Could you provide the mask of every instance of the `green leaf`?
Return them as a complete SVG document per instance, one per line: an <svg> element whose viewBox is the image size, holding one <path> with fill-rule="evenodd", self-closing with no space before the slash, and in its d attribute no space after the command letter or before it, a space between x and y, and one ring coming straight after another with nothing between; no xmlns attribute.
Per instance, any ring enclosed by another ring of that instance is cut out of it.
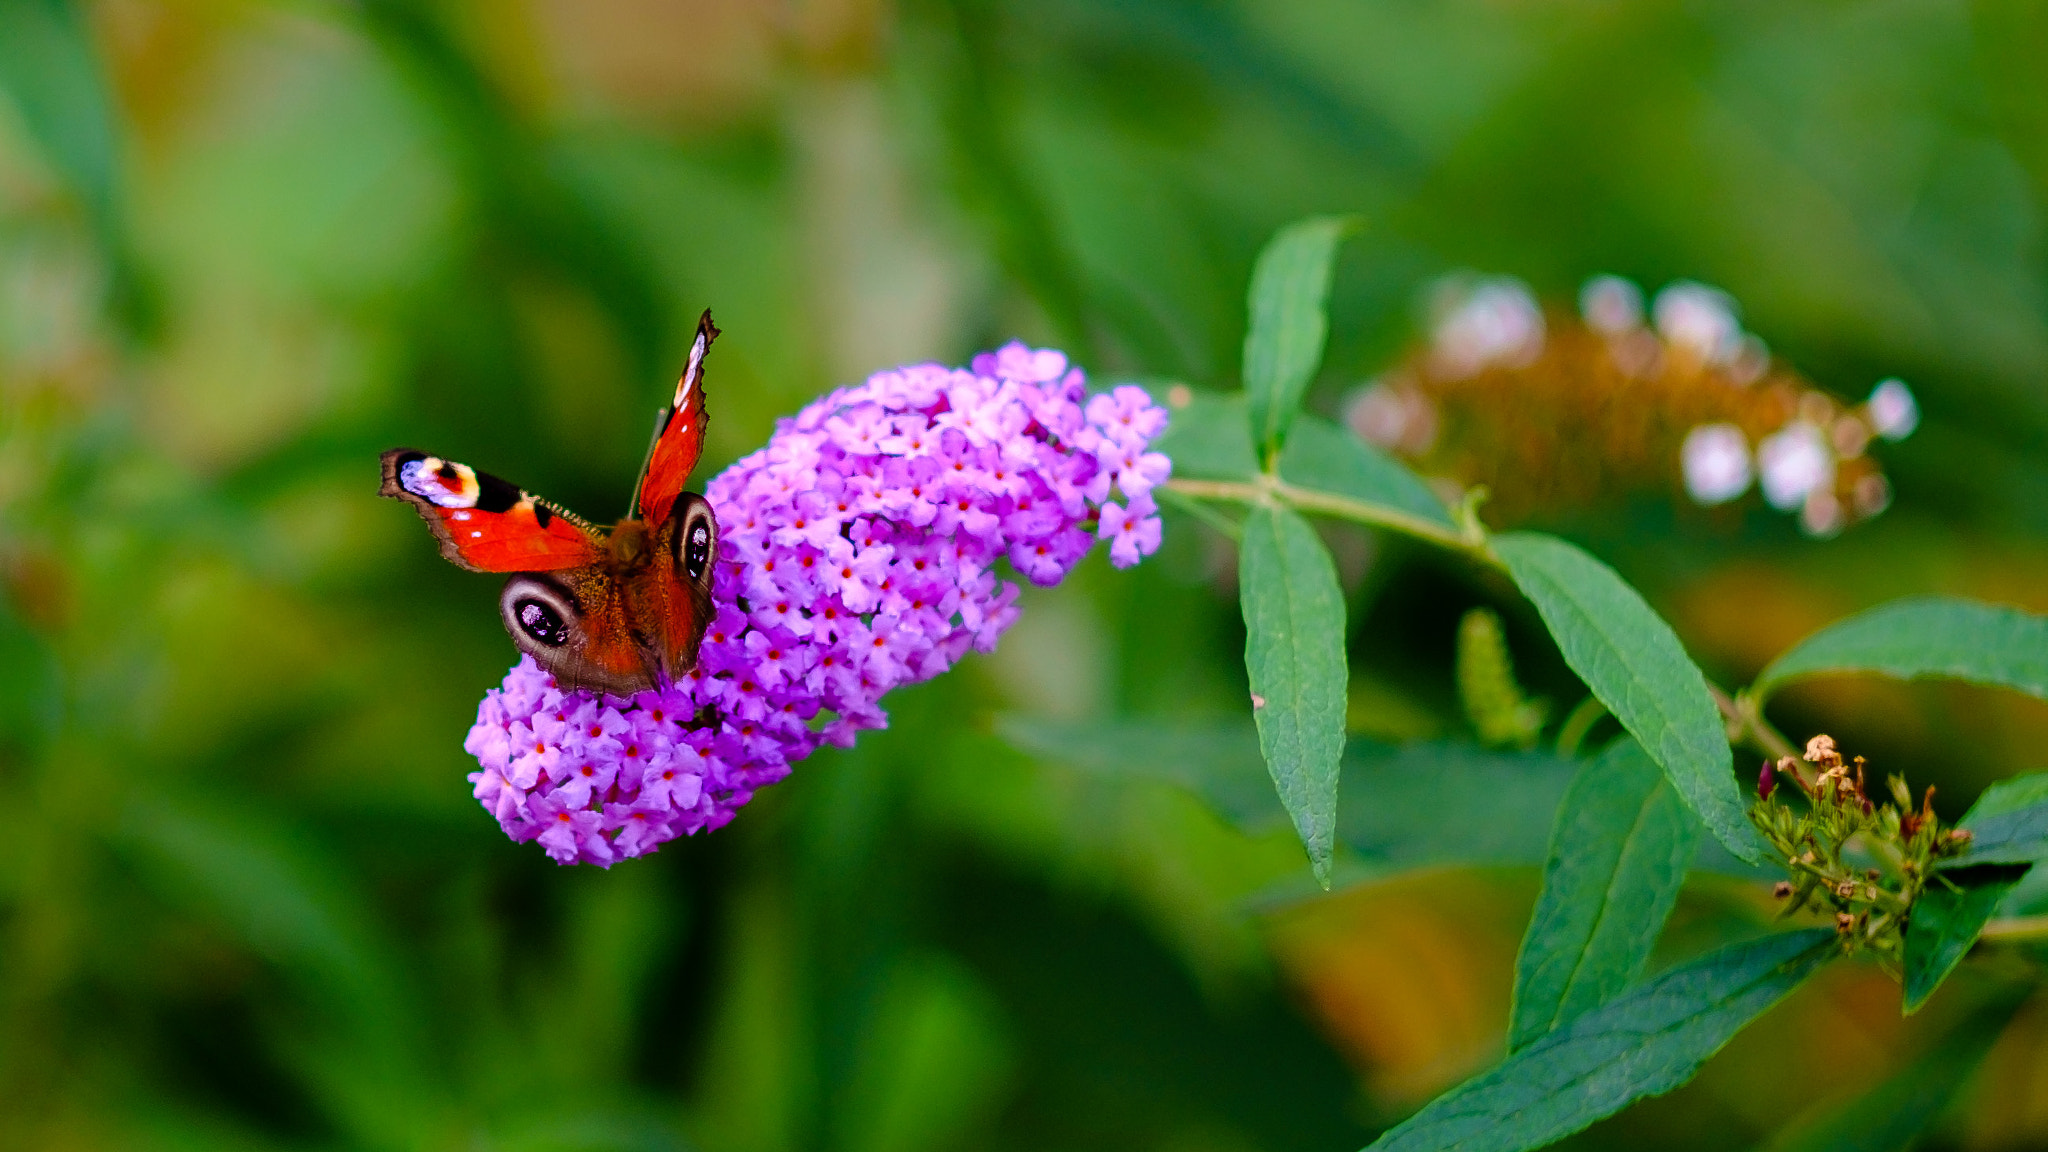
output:
<svg viewBox="0 0 2048 1152"><path fill-rule="evenodd" d="M1727 947L1651 979L1530 1044L1494 1068L1444 1094L1369 1146L1384 1152L1521 1152L1550 1144L1642 1098L1665 1093L1685 1083L1735 1033L1790 992L1838 952L1832 930L1812 929L1775 935Z"/></svg>
<svg viewBox="0 0 2048 1152"><path fill-rule="evenodd" d="M1720 714L1702 676L1668 625L1610 567L1565 541L1533 532L1495 536L1492 546L1519 588L1536 606L1569 666L1670 777L1678 792L1731 854L1752 864L1762 859L1765 847L1749 821L1732 770L1731 754Z"/></svg>
<svg viewBox="0 0 2048 1152"><path fill-rule="evenodd" d="M52 165L84 203L97 225L106 226L118 213L118 155L113 113L88 29L78 8L65 0L0 0L0 89L13 98L24 123Z"/></svg>
<svg viewBox="0 0 2048 1152"><path fill-rule="evenodd" d="M57 733L63 712L63 684L61 667L46 643L18 619L4 592L0 589L0 755L4 755L9 745L18 742L26 747L39 749Z"/></svg>
<svg viewBox="0 0 2048 1152"><path fill-rule="evenodd" d="M1918 1010L1966 954L2001 903L2025 875L2030 865L1987 865L1942 871L1929 883L1913 906L1904 941L1904 982L1902 1008L1907 1015Z"/></svg>
<svg viewBox="0 0 2048 1152"><path fill-rule="evenodd" d="M1345 653L1345 605L1332 559L1308 522L1289 509L1255 505L1245 520L1240 548L1240 601L1247 631L1246 660L1261 748L1281 799L1307 849L1319 882L1328 885L1332 858L1340 758L1344 747L1348 671Z"/></svg>
<svg viewBox="0 0 2048 1152"><path fill-rule="evenodd" d="M159 320L160 302L136 261L123 210L120 142L116 110L83 6L66 0L0 0L0 95L11 99L26 129L53 170L78 199L110 264L109 300L117 317L141 334L153 333Z"/></svg>
<svg viewBox="0 0 2048 1152"><path fill-rule="evenodd" d="M1287 813L1276 801L1274 785L1263 765L1257 726L1240 718L1185 721L1131 720L1066 725L1023 716L1006 716L997 721L997 732L1007 743L1031 755L1105 776L1138 776L1167 781L1195 793L1215 812L1243 831L1256 834L1287 824Z"/></svg>
<svg viewBox="0 0 2048 1152"><path fill-rule="evenodd" d="M1695 822L1659 768L1632 739L1622 739L1580 768L1559 807L1540 895L1518 957L1509 1050L1521 1049L1567 1021L1609 1000L1638 978L1671 911L1696 849Z"/></svg>
<svg viewBox="0 0 2048 1152"><path fill-rule="evenodd" d="M1947 869L1994 863L2017 864L2048 860L2048 773L2027 773L1996 782L1986 789L1957 826L1972 833L1971 845L1963 854L1942 864Z"/></svg>
<svg viewBox="0 0 2048 1152"><path fill-rule="evenodd" d="M1224 395L1196 393L1186 406L1172 410L1169 425L1154 447L1172 460L1175 478L1200 478L1248 481L1260 471L1248 432L1246 398L1240 393Z"/></svg>
<svg viewBox="0 0 2048 1152"><path fill-rule="evenodd" d="M1578 763L1546 753L1491 752L1470 745L1437 743L1390 746L1354 739L1344 757L1338 825L1338 840L1369 863L1393 869L1445 865L1537 865L1545 858L1549 822Z"/></svg>
<svg viewBox="0 0 2048 1152"><path fill-rule="evenodd" d="M1304 412L1296 417L1278 464L1281 477L1290 484L1389 507L1446 528L1457 527L1449 512L1424 481L1399 463L1344 428L1320 416Z"/></svg>
<svg viewBox="0 0 2048 1152"><path fill-rule="evenodd" d="M1321 362L1327 331L1326 307L1338 243L1358 225L1353 217L1326 216L1309 218L1283 228L1263 249L1255 266L1248 295L1249 325L1244 346L1243 375L1253 441L1266 453L1274 453L1284 441L1304 393Z"/></svg>
<svg viewBox="0 0 2048 1152"><path fill-rule="evenodd" d="M1945 597L1923 597L1894 601L1836 623L1807 638L1767 667L1752 690L1759 700L1792 679L1835 672L1873 672L1898 678L1949 678L2006 687L2048 699L2048 618L2005 607Z"/></svg>
<svg viewBox="0 0 2048 1152"><path fill-rule="evenodd" d="M2025 987L2006 990L1978 1007L1926 1052L1861 1096L1790 1126L1764 1146L1764 1152L1903 1152L1937 1118L1973 1074L2027 998Z"/></svg>

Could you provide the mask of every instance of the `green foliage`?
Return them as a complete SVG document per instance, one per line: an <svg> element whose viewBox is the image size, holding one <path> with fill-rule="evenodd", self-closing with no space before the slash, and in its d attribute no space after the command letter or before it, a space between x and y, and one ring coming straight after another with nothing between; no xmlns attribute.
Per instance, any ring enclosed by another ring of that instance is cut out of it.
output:
<svg viewBox="0 0 2048 1152"><path fill-rule="evenodd" d="M1466 745L1427 743L1392 746L1354 740L1345 756L1338 826L1339 840L1367 864L1386 871L1449 864L1536 866L1544 860L1550 814L1556 811L1577 763L1544 753L1491 752Z"/></svg>
<svg viewBox="0 0 2048 1152"><path fill-rule="evenodd" d="M130 245L121 168L122 140L84 12L68 0L0 0L0 92L10 95L30 134L78 199L114 266L113 296L118 313L138 334L149 335L155 324L154 302L141 283Z"/></svg>
<svg viewBox="0 0 2048 1152"><path fill-rule="evenodd" d="M1993 783L1972 807L1958 826L1972 835L1966 850L1950 864L1961 867L1983 864L2023 864L2048 860L2048 773L2027 773Z"/></svg>
<svg viewBox="0 0 2048 1152"><path fill-rule="evenodd" d="M1803 641L1771 663L1758 678L1754 692L1760 699L1792 680L1820 674L1870 671L1902 679L1937 677L2007 687L2039 697L2048 697L2048 618L2009 608L1944 597L1924 597L1893 601L1830 626Z"/></svg>
<svg viewBox="0 0 2048 1152"><path fill-rule="evenodd" d="M1011 715L1000 720L997 731L1009 744L1031 755L1105 775L1139 776L1171 782L1200 796L1209 807L1245 831L1257 834L1288 823L1288 811L1277 803L1272 777L1264 769L1257 725L1238 719L1168 723L1140 720L1074 724L1060 724Z"/></svg>
<svg viewBox="0 0 2048 1152"><path fill-rule="evenodd" d="M1537 866L1545 860L1547 825L1531 814L1554 812L1579 763L1544 753L1493 752L1464 744L1427 742L1393 745L1353 738L1344 748L1335 838L1361 868L1382 875L1441 865ZM1026 753L1102 776L1161 780L1185 788L1243 831L1261 835L1289 822L1262 761L1255 725L1241 721L1195 722L1131 721L1064 725L1007 716L997 727L1006 740Z"/></svg>
<svg viewBox="0 0 2048 1152"><path fill-rule="evenodd" d="M1172 412L1168 429L1156 444L1174 463L1174 474L1179 477L1248 480L1259 474L1259 465L1248 434L1246 398L1241 392L1222 396L1197 392L1187 405Z"/></svg>
<svg viewBox="0 0 2048 1152"><path fill-rule="evenodd" d="M1449 529L1456 526L1440 500L1414 473L1344 428L1311 413L1301 413L1290 426L1278 466L1278 475L1287 483L1385 507Z"/></svg>
<svg viewBox="0 0 2048 1152"><path fill-rule="evenodd" d="M1307 850L1319 881L1328 886L1334 846L1339 766L1343 748L1348 670L1344 652L1345 605L1331 558L1311 526L1288 508L1253 507L1245 521L1240 546L1239 585L1246 630L1246 663L1260 743L1279 793Z"/></svg>
<svg viewBox="0 0 2048 1152"><path fill-rule="evenodd" d="M32 133L98 221L113 222L119 209L118 148L113 116L83 14L65 0L8 0L0 5L0 77Z"/></svg>
<svg viewBox="0 0 2048 1152"><path fill-rule="evenodd" d="M1984 926L2025 875L2029 865L1981 865L1976 867L1944 870L1914 903L1903 946L1903 1011L1909 1014L1917 1011L1943 982L1976 941Z"/></svg>
<svg viewBox="0 0 2048 1152"><path fill-rule="evenodd" d="M1243 376L1253 441L1265 458L1277 455L1298 412L1303 395L1321 363L1328 326L1326 307L1338 245L1358 224L1350 217L1314 217L1283 228L1261 253L1253 272L1248 299L1250 317L1243 354Z"/></svg>
<svg viewBox="0 0 2048 1152"><path fill-rule="evenodd" d="M654 1148L922 1152L951 1147L1356 1147L1359 1090L1446 1074L1352 1042L1372 1004L1279 947L1254 908L1303 906L1298 832L1320 877L1368 883L1429 869L1397 893L1409 912L1356 930L1431 978L1413 1030L1497 1027L1482 989L1505 986L1505 958L1452 939L1472 910L1439 892L1540 893L1518 966L1509 1058L1389 1134L1389 1146L1532 1147L1685 1080L1720 1043L1831 953L1826 930L1752 941L1638 981L1695 846L1677 953L1754 933L1757 877L1698 828L1753 856L1726 751L1784 755L1761 705L1795 680L1857 670L2048 691L2043 617L1954 599L1901 600L1826 629L1772 663L1724 729L1705 682L1628 574L1714 669L1751 666L1759 639L1811 605L1945 587L2031 589L2048 508L2039 269L2028 239L2048 200L2039 21L2012 4L1860 11L1531 8L1477 23L1450 11L1290 0L1247 18L1218 5L940 0L704 23L651 79L637 53L680 36L652 5L621 30L578 13L515 21L471 0L278 7L0 1L0 773L14 818L0 856L0 1146ZM722 323L708 470L754 447L798 404L887 363L960 359L1011 336L1062 346L1099 386L1131 378L1245 383L1173 410L1165 550L1129 574L1090 564L1061 590L1033 590L1004 649L891 703L891 728L806 763L727 828L606 872L558 869L502 838L467 796L461 730L510 657L484 582L450 570L372 490L375 453L400 441L452 451L594 516L619 504L696 312L709 304ZM1697 276L1733 288L1754 327L1844 397L1904 363L1926 399L1927 430L1886 459L1898 508L1828 543L1730 509L1543 515L1602 559L1532 534L1502 535L1331 417L1421 335L1414 303L1431 277L1457 266L1512 269L1559 302L1593 270ZM1995 782L1963 823L1974 837L1917 901L1902 953L1907 1006L2038 929L2011 918L1981 933L2014 872L2048 856L2048 776ZM1488 738L1519 745L1541 729L1522 689L1577 699L1566 670L1475 633L1453 669L1443 641L1458 608L1505 592L1504 565L1595 697L1558 736L1571 751L1607 706L1633 735L1599 758L1346 738L1347 680L1451 730L1463 695ZM1952 1098L2012 1012L1992 1002L1869 1096L1785 1135L1785 1147L1900 1147ZM2034 714L1951 715L1930 704L1877 733L1872 761L1966 796L2023 744ZM1749 1140L1774 1102L1728 1106L1717 1083L1657 1119L1701 1148ZM1720 614L1718 577L1740 567L1783 599ZM1375 230L1333 274L1349 216L1283 222L1330 204L1367 211ZM1332 533L1334 559L1304 516L1373 529ZM1975 972L1917 1021L1983 990ZM1830 875L1868 876L1849 845Z"/></svg>
<svg viewBox="0 0 2048 1152"><path fill-rule="evenodd" d="M1518 956L1508 1047L1514 1052L1613 997L1640 976L1675 902L1696 848L1696 825L1662 772L1634 740L1624 739L1582 765L1566 792L1550 842L1543 886Z"/></svg>
<svg viewBox="0 0 2048 1152"><path fill-rule="evenodd" d="M1457 1149L1461 1152L1520 1152L1549 1144L1615 1112L1638 1099L1667 1092L1689 1080L1703 1062L1740 1029L1782 999L1829 959L1833 951L1832 934L1819 929L1779 934L1728 947L1654 977L1520 1049L1495 1068L1442 1095L1369 1146L1381 1152L1418 1152L1422 1149Z"/></svg>
<svg viewBox="0 0 2048 1152"><path fill-rule="evenodd" d="M1524 748L1533 747L1549 713L1547 701L1526 699L1515 679L1511 655L1498 616L1488 609L1474 608L1462 617L1457 637L1456 670L1460 701L1481 742L1490 745L1512 745Z"/></svg>
<svg viewBox="0 0 2048 1152"><path fill-rule="evenodd" d="M1491 544L1520 589L1535 604L1568 663L1589 688L1664 769L1680 795L1728 850L1742 860L1757 861L1764 847L1747 820L1733 780L1726 733L1703 678L1668 625L1612 569L1561 539L1536 534L1518 533L1496 537Z"/></svg>

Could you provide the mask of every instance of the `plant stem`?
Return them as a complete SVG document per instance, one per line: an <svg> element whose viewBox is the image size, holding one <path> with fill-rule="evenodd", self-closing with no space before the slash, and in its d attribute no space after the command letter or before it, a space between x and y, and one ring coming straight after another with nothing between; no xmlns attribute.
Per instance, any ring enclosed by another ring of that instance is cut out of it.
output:
<svg viewBox="0 0 2048 1152"><path fill-rule="evenodd" d="M2005 943L2029 943L2048 939L2048 915L2035 915L1991 920L1987 923L1979 935L1986 941Z"/></svg>
<svg viewBox="0 0 2048 1152"><path fill-rule="evenodd" d="M1160 489L1162 502L1187 512L1232 540L1237 542L1241 537L1241 527L1208 504L1170 485Z"/></svg>
<svg viewBox="0 0 2048 1152"><path fill-rule="evenodd" d="M1567 717L1561 726L1556 742L1556 750L1560 756L1575 757L1583 741L1600 719L1609 714L1604 704L1596 696L1588 695Z"/></svg>
<svg viewBox="0 0 2048 1152"><path fill-rule="evenodd" d="M1710 682L1707 688L1730 727L1732 740L1747 740L1755 747L1775 760L1787 757L1799 760L1800 754L1793 744L1767 721L1748 698L1735 699Z"/></svg>
<svg viewBox="0 0 2048 1152"><path fill-rule="evenodd" d="M1499 566L1481 537L1466 534L1401 510L1324 491L1297 487L1271 474L1263 474L1251 481L1171 479L1164 490L1194 499L1222 500L1246 504L1258 504L1277 500L1300 510L1390 530L1473 556L1493 566Z"/></svg>

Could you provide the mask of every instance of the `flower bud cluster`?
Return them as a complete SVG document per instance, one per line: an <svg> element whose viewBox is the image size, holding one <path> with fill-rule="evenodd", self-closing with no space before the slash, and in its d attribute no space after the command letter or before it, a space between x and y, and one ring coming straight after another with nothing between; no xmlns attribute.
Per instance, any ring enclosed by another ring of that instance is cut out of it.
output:
<svg viewBox="0 0 2048 1152"><path fill-rule="evenodd" d="M1805 532L1823 537L1882 512L1891 499L1889 483L1868 450L1874 440L1902 440L1918 425L1918 404L1904 382L1887 378L1860 405L1837 400L1774 359L1759 338L1743 329L1734 300L1716 289L1683 280L1667 286L1647 305L1639 287L1620 277L1598 276L1581 291L1579 316L1545 315L1530 289L1511 277L1453 278L1436 287L1429 343L1379 380L1358 388L1347 403L1347 419L1361 436L1463 485L1487 485L1496 512L1508 518L1572 508L1653 486L1673 484L1700 506L1726 505L1756 488L1770 508L1797 514Z"/></svg>
<svg viewBox="0 0 2048 1152"><path fill-rule="evenodd" d="M1773 889L1787 916L1809 908L1829 918L1840 934L1846 951L1871 951L1887 964L1897 964L1912 908L1938 862L1968 848L1970 832L1943 828L1930 807L1934 790L1928 787L1917 810L1904 779L1889 777L1889 797L1874 800L1868 792L1864 757L1844 760L1827 734L1810 739L1802 756L1763 762L1758 784L1759 803L1751 807L1751 819L1781 859L1790 876ZM1805 802L1803 812L1785 804L1778 787L1780 780L1792 783Z"/></svg>
<svg viewBox="0 0 2048 1152"><path fill-rule="evenodd" d="M1063 354L1012 344L962 370L926 364L886 372L822 398L780 426L768 445L719 474L706 488L721 529L711 620L691 675L627 699L563 690L526 658L485 699L464 747L480 761L473 792L515 841L537 840L557 862L606 864L652 851L666 840L718 826L822 743L850 745L858 731L887 724L880 700L890 689L936 677L971 650L990 651L1018 614L1016 585L998 577L999 561L1038 585L1056 584L1100 538L1120 568L1158 549L1161 526L1151 491L1168 478L1168 458L1148 450L1168 419L1143 389L1128 385L1091 397Z"/></svg>

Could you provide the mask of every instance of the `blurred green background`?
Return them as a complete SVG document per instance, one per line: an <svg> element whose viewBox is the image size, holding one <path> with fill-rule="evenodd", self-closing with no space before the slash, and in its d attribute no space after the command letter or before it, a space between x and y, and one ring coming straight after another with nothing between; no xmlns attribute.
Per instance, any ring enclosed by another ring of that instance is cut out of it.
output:
<svg viewBox="0 0 2048 1152"><path fill-rule="evenodd" d="M1721 285L1777 353L1844 397L1897 373L1920 395L1922 430L1884 455L1897 500L1881 519L1823 543L1764 513L1707 531L1656 506L1557 521L1644 587L1714 677L1736 684L1812 627L1891 596L1935 590L2048 608L2048 14L2021 1L1421 0L358 0L0 0L0 921L0 1148L830 1149L917 1152L964 1148L1346 1149L1497 1055L1533 870L1389 873L1315 900L1291 834L1243 835L1166 782L1017 752L1000 722L1243 716L1242 642L1227 542L1171 513L1164 552L1127 574L1095 557L1063 588L1035 592L1000 652L891 699L892 728L808 761L723 830L611 870L563 869L504 838L469 796L462 735L514 655L494 612L497 583L445 565L410 511L374 498L376 453L406 443L475 463L601 520L619 507L700 308L725 329L709 376L711 468L762 444L775 420L831 386L908 359L962 360L1012 336L1065 348L1094 375L1234 388L1250 262L1273 228L1312 211L1362 212L1369 225L1339 268L1322 411L1416 340L1427 283L1459 267L1516 274L1562 304L1596 271ZM1692 1087L1592 1130L1581 1146L1745 1147L1820 1095L1871 1083L1913 1046L1882 976L1843 970L1743 1037ZM1355 728L1382 737L1459 736L1450 652L1461 612L1495 603L1531 687L1568 706L1580 694L1525 607L1456 565L1395 542L1333 532L1351 597ZM1777 719L1939 785L1951 817L1991 778L2048 765L2048 706L1963 688L1832 681L1789 694ZM1976 1149L2048 1142L2048 1006L2033 1005L2000 1044L1943 1141ZM1690 893L1674 932L1760 914L1746 889Z"/></svg>

